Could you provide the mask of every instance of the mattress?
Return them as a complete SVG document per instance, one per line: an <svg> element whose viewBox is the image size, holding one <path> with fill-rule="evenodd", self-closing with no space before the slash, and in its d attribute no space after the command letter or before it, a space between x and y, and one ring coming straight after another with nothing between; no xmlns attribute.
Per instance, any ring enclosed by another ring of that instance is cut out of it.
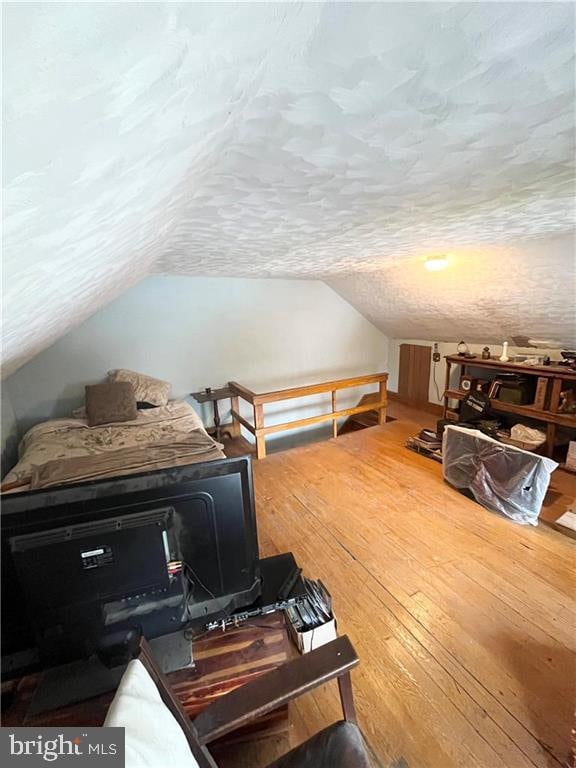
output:
<svg viewBox="0 0 576 768"><path fill-rule="evenodd" d="M51 420L34 426L26 434L19 445L19 461L2 481L2 491L20 491L92 479L103 476L108 477L180 464L224 458L223 447L209 436L194 409L187 402L178 400L159 407L139 411L136 420L93 427L89 427L85 419L73 418Z"/></svg>

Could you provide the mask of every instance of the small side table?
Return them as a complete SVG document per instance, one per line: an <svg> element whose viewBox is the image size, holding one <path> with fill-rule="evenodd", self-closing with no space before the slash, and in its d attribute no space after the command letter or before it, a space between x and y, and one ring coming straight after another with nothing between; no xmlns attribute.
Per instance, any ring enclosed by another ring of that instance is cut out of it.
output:
<svg viewBox="0 0 576 768"><path fill-rule="evenodd" d="M221 429L221 425L218 405L218 401L229 398L233 396L228 386L212 390L209 386L204 390L190 394L199 403L212 402L213 408L214 427L206 430L213 433L216 440L220 442L223 435L232 440L232 435L229 431Z"/></svg>

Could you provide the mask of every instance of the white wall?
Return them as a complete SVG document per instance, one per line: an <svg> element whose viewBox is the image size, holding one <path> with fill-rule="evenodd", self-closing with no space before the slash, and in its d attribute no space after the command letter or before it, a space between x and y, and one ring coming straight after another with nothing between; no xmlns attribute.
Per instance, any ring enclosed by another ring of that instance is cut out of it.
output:
<svg viewBox="0 0 576 768"><path fill-rule="evenodd" d="M437 404L442 402L442 397L445 386L445 356L457 354L457 342L442 342L438 341L441 360L436 366L431 360L431 368L429 386L429 402ZM430 347L432 355L434 342L410 339L389 339L389 348L388 364L389 376L389 390L394 392L398 391L398 383L400 348L401 344L416 344ZM553 359L561 359L559 350L549 349L522 348L509 345L508 350L509 357L515 354L548 355ZM471 353L477 355L480 359L484 344L467 343ZM502 345L488 344L492 357L498 358L502 353ZM459 370L454 366L452 370L451 387L458 388ZM436 378L437 388L434 382Z"/></svg>
<svg viewBox="0 0 576 768"><path fill-rule="evenodd" d="M85 384L100 382L111 368L126 367L168 380L173 384L172 397L181 397L207 386L218 387L233 379L257 391L261 391L386 370L388 339L334 291L320 281L298 280L271 280L153 276L141 282L22 367L5 382L21 432L40 420L68 415L83 402ZM316 414L330 399L319 395L305 401L284 401L266 423ZM351 391L337 403L356 403L367 389ZM203 411L193 402L208 424L211 410Z"/></svg>
<svg viewBox="0 0 576 768"><path fill-rule="evenodd" d="M18 431L18 426L16 418L6 386L2 386L1 391L1 463L0 476L3 476L6 472L15 462L17 454L17 445L19 436Z"/></svg>

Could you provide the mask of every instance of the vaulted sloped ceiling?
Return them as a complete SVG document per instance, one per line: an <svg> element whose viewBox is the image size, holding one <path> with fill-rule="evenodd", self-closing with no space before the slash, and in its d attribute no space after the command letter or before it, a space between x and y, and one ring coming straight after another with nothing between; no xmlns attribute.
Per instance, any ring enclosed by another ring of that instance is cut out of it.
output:
<svg viewBox="0 0 576 768"><path fill-rule="evenodd" d="M574 224L574 5L567 3L76 3L4 3L4 137L3 368L4 376L151 271L193 275L321 278L331 285L390 336L495 340L520 334L573 341L575 320L574 247L570 231ZM452 264L446 272L425 276L421 260L436 252L448 252Z"/></svg>

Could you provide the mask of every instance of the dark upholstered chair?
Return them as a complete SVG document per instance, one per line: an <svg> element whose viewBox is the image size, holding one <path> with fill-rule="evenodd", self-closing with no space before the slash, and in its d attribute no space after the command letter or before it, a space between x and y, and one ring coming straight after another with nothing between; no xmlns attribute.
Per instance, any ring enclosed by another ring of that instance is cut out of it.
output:
<svg viewBox="0 0 576 768"><path fill-rule="evenodd" d="M123 695L121 683L105 724L126 727L127 767L153 765L155 758L143 756L146 739L156 740L161 750L165 739L172 746L180 739L182 748L191 752L185 764L202 768L218 768L207 746L213 741L334 678L338 680L344 719L328 727L274 762L269 768L374 768L375 760L369 758L367 748L356 721L350 676L350 670L358 664L358 658L348 638L344 636L287 663L219 698L205 709L193 721L189 718L154 659L146 640L141 640L138 660L126 669L125 678L132 676L141 679L127 683L128 690ZM171 713L174 727L179 726L181 731L175 739L173 731L169 737L170 724L158 725L164 716L170 717L165 708ZM144 703L150 693L158 699L148 719ZM181 760L182 751L171 760ZM129 705L122 708L123 698ZM156 738L152 732L155 726L157 731Z"/></svg>

